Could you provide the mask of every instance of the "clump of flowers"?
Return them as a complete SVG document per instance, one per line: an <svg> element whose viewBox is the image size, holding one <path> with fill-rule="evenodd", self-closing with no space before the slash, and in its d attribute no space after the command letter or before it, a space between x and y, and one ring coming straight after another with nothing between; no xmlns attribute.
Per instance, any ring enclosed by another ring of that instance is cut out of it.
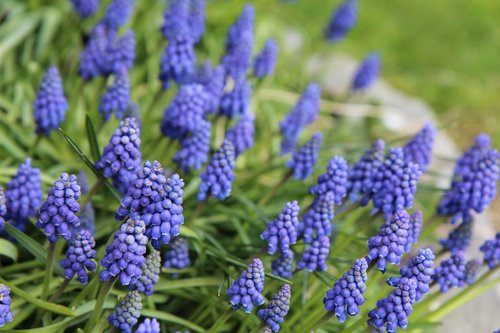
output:
<svg viewBox="0 0 500 333"><path fill-rule="evenodd" d="M273 73L277 58L278 52L278 46L274 39L270 39L266 41L266 42L263 48L259 54L255 57L254 66L254 73L255 77L259 78L263 78L269 76Z"/></svg>
<svg viewBox="0 0 500 333"><path fill-rule="evenodd" d="M251 112L246 112L240 116L237 123L230 129L228 131L226 135L226 139L232 143L235 149L235 155L236 157L252 147L254 143L254 135L255 131L254 122L255 117Z"/></svg>
<svg viewBox="0 0 500 333"><path fill-rule="evenodd" d="M335 204L340 205L347 192L348 169L348 165L347 161L343 158L338 156L334 156L330 161L327 167L326 172L318 177L317 184L310 188L310 193L314 195L324 195L329 192L332 192L334 194L334 198Z"/></svg>
<svg viewBox="0 0 500 333"><path fill-rule="evenodd" d="M194 50L194 43L191 36L187 34L179 34L169 40L160 61L160 71L159 78L162 83L163 89L168 89L170 85L169 82L174 81L178 84L184 84L189 83L195 73L196 65L196 58Z"/></svg>
<svg viewBox="0 0 500 333"><path fill-rule="evenodd" d="M343 39L348 32L353 28L356 23L357 19L357 0L345 0L340 6L335 9L333 13L329 23L325 30L325 36L329 41L333 42L337 42Z"/></svg>
<svg viewBox="0 0 500 333"><path fill-rule="evenodd" d="M66 258L61 261L60 265L64 270L65 279L71 279L76 275L80 283L85 284L88 282L88 277L87 272L94 272L97 266L94 260L97 255L95 248L95 242L93 237L89 230L80 229L71 239L69 242L69 246L66 252Z"/></svg>
<svg viewBox="0 0 500 333"><path fill-rule="evenodd" d="M232 90L224 94L223 95L220 102L220 114L230 118L247 113L250 104L251 94L252 93L250 83L245 79L240 79L235 82Z"/></svg>
<svg viewBox="0 0 500 333"><path fill-rule="evenodd" d="M7 213L6 201L4 192L2 188L0 186L0 232L4 230L3 229L5 224L5 217Z"/></svg>
<svg viewBox="0 0 500 333"><path fill-rule="evenodd" d="M484 260L490 269L492 270L500 265L500 232L498 232L495 238L486 241L479 249L484 253Z"/></svg>
<svg viewBox="0 0 500 333"><path fill-rule="evenodd" d="M156 319L155 318L151 319L150 318L146 318L138 327L136 331L136 333L160 333L160 325Z"/></svg>
<svg viewBox="0 0 500 333"><path fill-rule="evenodd" d="M312 205L311 209L304 214L298 228L304 239L304 243L311 243L315 236L316 237L329 236L332 231L332 222L334 215L334 194L331 192L327 192L326 194L316 198Z"/></svg>
<svg viewBox="0 0 500 333"><path fill-rule="evenodd" d="M272 263L272 274L285 278L291 278L293 273L294 254L292 250L284 252L280 252L279 257L275 259Z"/></svg>
<svg viewBox="0 0 500 333"><path fill-rule="evenodd" d="M109 321L111 325L125 333L131 333L133 327L137 324L140 313L142 308L141 297L138 291L129 291L121 300L116 307L113 313L109 317Z"/></svg>
<svg viewBox="0 0 500 333"><path fill-rule="evenodd" d="M120 70L115 76L113 84L109 87L105 94L101 98L99 107L99 111L103 116L105 121L109 120L110 117L113 111L117 119L120 119L125 111L126 111L130 102L130 84L128 74L125 70Z"/></svg>
<svg viewBox="0 0 500 333"><path fill-rule="evenodd" d="M6 285L0 284L0 327L2 327L13 320L13 316L10 307L11 306L10 289Z"/></svg>
<svg viewBox="0 0 500 333"><path fill-rule="evenodd" d="M323 137L321 132L316 132L318 133L313 134L310 140L302 147L298 150L293 153L292 158L288 161L287 166L293 170L294 178L303 180L309 177L313 172L314 167L317 162L321 146L322 138Z"/></svg>
<svg viewBox="0 0 500 333"><path fill-rule="evenodd" d="M227 291L227 296L229 297L231 306L235 310L243 308L246 313L251 313L252 309L256 306L262 305L264 302L264 298L262 294L264 287L264 268L261 259L253 259L248 268L242 272L240 276L234 281Z"/></svg>
<svg viewBox="0 0 500 333"><path fill-rule="evenodd" d="M189 254L189 244L186 238L180 237L175 237L169 244L167 249L164 253L163 267L170 268L178 269L182 269L191 265Z"/></svg>
<svg viewBox="0 0 500 333"><path fill-rule="evenodd" d="M305 250L300 261L299 261L297 265L297 269L301 270L306 268L310 271L325 271L327 268L326 259L328 258L330 249L330 241L329 237L325 236L320 236L312 241L309 248Z"/></svg>
<svg viewBox="0 0 500 333"><path fill-rule="evenodd" d="M432 123L427 123L415 136L411 138L403 148L404 155L407 160L419 165L422 172L426 171L431 161L432 157L432 149L436 134L437 130Z"/></svg>
<svg viewBox="0 0 500 333"><path fill-rule="evenodd" d="M352 91L362 91L367 89L373 85L378 78L380 70L381 62L380 55L377 53L372 53L367 55L356 71L352 84Z"/></svg>
<svg viewBox="0 0 500 333"><path fill-rule="evenodd" d="M137 290L147 296L151 296L154 291L154 287L157 282L159 278L160 269L161 265L161 259L159 251L154 250L146 256L146 260L145 264L142 269L142 274L139 278L135 284L131 285L131 290Z"/></svg>
<svg viewBox="0 0 500 333"><path fill-rule="evenodd" d="M258 312L258 316L262 318L266 324L273 332L279 332L280 326L288 312L290 303L291 294L291 290L290 285L286 284L281 287L277 294L274 295L269 302L266 309L260 309Z"/></svg>
<svg viewBox="0 0 500 333"><path fill-rule="evenodd" d="M268 241L268 253L272 255L275 254L278 249L283 253L290 251L290 245L296 244L297 238L297 229L299 222L298 217L300 208L296 200L292 202L288 202L275 220L268 223L267 228L261 235L261 238Z"/></svg>
<svg viewBox="0 0 500 333"><path fill-rule="evenodd" d="M87 18L91 16L98 10L99 4L99 0L71 0L72 5L74 10L77 14L83 18Z"/></svg>
<svg viewBox="0 0 500 333"><path fill-rule="evenodd" d="M434 281L435 281L439 284L441 292L443 293L447 292L450 288L455 287L460 288L464 286L466 277L466 260L464 254L461 252L455 252L450 254L450 258L442 261L439 266L435 269L435 273L432 277Z"/></svg>
<svg viewBox="0 0 500 333"><path fill-rule="evenodd" d="M471 241L472 237L472 221L464 221L450 233L447 239L441 239L440 242L443 247L453 252L460 251L465 251L468 247Z"/></svg>
<svg viewBox="0 0 500 333"><path fill-rule="evenodd" d="M197 130L192 133L190 137L183 138L181 141L181 147L174 156L173 160L185 173L189 173L191 169L199 170L207 160L210 148L211 126L210 122L202 120Z"/></svg>

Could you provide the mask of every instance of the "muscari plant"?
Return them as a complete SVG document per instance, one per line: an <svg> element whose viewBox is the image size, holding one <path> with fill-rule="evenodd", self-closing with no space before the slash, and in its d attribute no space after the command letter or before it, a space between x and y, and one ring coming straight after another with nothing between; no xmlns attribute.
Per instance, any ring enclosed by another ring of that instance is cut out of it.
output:
<svg viewBox="0 0 500 333"><path fill-rule="evenodd" d="M255 27L265 15L248 3L224 14L227 31L225 39L216 28L222 17L205 15L220 4L196 0L138 2L133 0L89 1L61 0L47 6L66 15L58 21L62 50L41 47L29 67L39 77L22 89L13 89L12 71L6 71L5 83L0 83L1 109L6 115L2 122L0 187L0 330L55 332L66 331L93 332L372 332L422 329L432 332L445 315L500 281L494 275L500 268L500 233L480 246L482 257L468 258L475 216L484 211L495 197L499 174L498 154L487 135L482 133L458 161L447 190L433 188L433 146L438 127L427 123L413 137L393 139L378 123L367 130L366 124L345 122L321 109L321 87L313 82L301 82L301 93L283 92L296 98L276 102L265 97L297 85L278 81L282 68L278 60L279 36L255 35ZM356 22L359 2L346 0L333 14L324 34L333 43L345 38ZM353 93L368 89L380 75L380 55L372 54L363 61L351 83ZM25 10L43 27L39 9L13 3L14 15ZM458 291L437 309L428 306L450 288ZM29 39L19 47L43 46L45 39ZM443 225L451 229L439 242L434 230ZM25 61L13 53L7 56L13 64Z"/></svg>

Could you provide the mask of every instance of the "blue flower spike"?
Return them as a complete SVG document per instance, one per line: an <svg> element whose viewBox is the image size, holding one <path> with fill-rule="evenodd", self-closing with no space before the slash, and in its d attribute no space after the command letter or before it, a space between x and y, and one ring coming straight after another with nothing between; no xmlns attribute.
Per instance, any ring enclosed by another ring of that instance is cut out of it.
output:
<svg viewBox="0 0 500 333"><path fill-rule="evenodd" d="M248 268L242 272L240 276L234 281L227 291L227 295L229 298L232 309L237 310L242 307L246 313L251 313L254 307L262 305L265 301L262 293L264 289L264 269L262 261L257 258L252 260Z"/></svg>

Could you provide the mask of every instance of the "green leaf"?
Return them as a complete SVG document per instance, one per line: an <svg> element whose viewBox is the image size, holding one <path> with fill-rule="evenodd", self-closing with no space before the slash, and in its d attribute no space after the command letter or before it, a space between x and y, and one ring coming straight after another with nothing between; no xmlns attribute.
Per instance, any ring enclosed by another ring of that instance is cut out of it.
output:
<svg viewBox="0 0 500 333"><path fill-rule="evenodd" d="M193 323L192 322L176 316L169 313L164 312L150 309L143 309L140 314L147 317L157 318L158 320L176 324L190 329L196 332L205 332L205 329Z"/></svg>
<svg viewBox="0 0 500 333"><path fill-rule="evenodd" d="M0 277L0 282L8 286L11 290L11 292L24 299L28 302L39 307L51 312L60 314L68 316L75 316L75 312L68 308L64 306L44 301L37 298L17 287L11 283L1 278Z"/></svg>
<svg viewBox="0 0 500 333"><path fill-rule="evenodd" d="M162 291L172 289L185 288L207 286L219 286L221 283L221 278L213 277L200 277L198 278L192 278L180 280L170 280L160 279L155 286L155 291Z"/></svg>
<svg viewBox="0 0 500 333"><path fill-rule="evenodd" d="M40 16L38 15L31 14L23 16L25 17L21 20L8 20L13 23L8 27L13 26L14 30L13 28L9 33L4 36L1 36L0 41L0 65L2 62L2 60L6 58L5 55L23 41L35 29L38 24Z"/></svg>
<svg viewBox="0 0 500 333"><path fill-rule="evenodd" d="M15 239L19 242L18 243L31 253L31 254L41 262L45 264L47 260L47 252L40 244L30 237L21 231L11 225L6 223L4 227L5 231ZM63 271L59 265L55 265L54 270L58 275L63 275Z"/></svg>
<svg viewBox="0 0 500 333"><path fill-rule="evenodd" d="M90 117L89 114L86 114L86 128L92 157L94 161L98 161L101 158L100 151L94 126Z"/></svg>
<svg viewBox="0 0 500 333"><path fill-rule="evenodd" d="M10 242L4 239L0 239L0 255L3 255L10 258L14 261L17 261L18 257L18 251L16 246Z"/></svg>

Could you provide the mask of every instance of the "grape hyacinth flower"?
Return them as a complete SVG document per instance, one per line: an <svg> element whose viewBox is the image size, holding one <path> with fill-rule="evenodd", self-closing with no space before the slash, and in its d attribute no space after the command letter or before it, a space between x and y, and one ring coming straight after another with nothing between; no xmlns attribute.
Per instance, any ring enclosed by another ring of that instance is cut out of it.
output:
<svg viewBox="0 0 500 333"><path fill-rule="evenodd" d="M268 253L271 255L275 254L278 249L283 253L290 251L290 245L296 244L297 238L297 229L299 222L298 217L300 208L296 200L292 202L287 202L285 206L274 221L272 221L267 224L267 228L261 235L261 239L268 241Z"/></svg>
<svg viewBox="0 0 500 333"><path fill-rule="evenodd" d="M232 184L235 178L234 173L235 157L234 148L231 142L225 139L220 147L214 154L205 171L200 175L201 181L198 192L197 199L200 202L206 200L210 195L217 199L222 201L231 194Z"/></svg>
<svg viewBox="0 0 500 333"><path fill-rule="evenodd" d="M3 229L5 224L5 218L7 213L7 209L6 202L5 194L2 188L0 186L0 232L4 230Z"/></svg>
<svg viewBox="0 0 500 333"><path fill-rule="evenodd" d="M11 305L10 290L8 286L1 284L0 285L0 327L2 327L13 320L13 316L10 307Z"/></svg>
<svg viewBox="0 0 500 333"><path fill-rule="evenodd" d="M142 269L142 274L139 278L135 284L131 285L131 290L137 290L147 296L151 296L153 294L155 285L159 278L160 269L161 265L161 259L159 251L154 250L146 256L146 262Z"/></svg>
<svg viewBox="0 0 500 333"><path fill-rule="evenodd" d="M378 235L371 237L368 241L369 252L366 260L370 263L376 261L378 269L382 272L385 272L387 263L395 265L399 265L408 240L408 232L410 220L410 217L405 210L402 210L397 212L381 226L380 230Z"/></svg>
<svg viewBox="0 0 500 333"><path fill-rule="evenodd" d="M40 89L37 93L33 104L34 116L36 127L36 133L48 136L52 130L59 128L62 122L64 121L66 112L68 108L68 103L64 94L62 82L58 69L54 66L52 66L46 72L43 77Z"/></svg>
<svg viewBox="0 0 500 333"><path fill-rule="evenodd" d="M339 322L342 323L346 320L346 315L355 316L359 314L361 305L365 302L363 295L366 289L367 273L368 265L365 258L361 258L356 260L352 266L339 280L335 282L334 286L326 292L323 302L326 311L335 313L335 315Z"/></svg>
<svg viewBox="0 0 500 333"><path fill-rule="evenodd" d="M425 172L431 162L432 156L432 149L436 134L437 131L433 124L427 123L422 129L422 130L409 140L403 148L404 155L407 160L411 162L415 163L419 165L422 172Z"/></svg>
<svg viewBox="0 0 500 333"><path fill-rule="evenodd" d="M70 240L72 235L71 228L79 226L79 219L77 215L80 210L80 204L77 202L81 195L80 187L77 182L76 175L69 175L66 173L62 173L59 179L54 182L53 186L50 190L46 200L42 205L40 209L39 218L36 224L38 228L43 229L46 236L51 243L55 243L58 239L59 235L66 240Z"/></svg>
<svg viewBox="0 0 500 333"><path fill-rule="evenodd" d="M290 250L283 253L280 252L279 257L272 262L272 274L279 276L283 278L291 278L293 273L294 254L292 250Z"/></svg>
<svg viewBox="0 0 500 333"><path fill-rule="evenodd" d="M80 171L77 176L78 182L80 186L81 193L82 195L86 195L89 191L90 188L89 185L88 177L85 171Z"/></svg>
<svg viewBox="0 0 500 333"><path fill-rule="evenodd" d="M328 192L315 199L310 210L309 210L303 215L301 223L299 225L299 234L303 235L304 241L306 243L311 243L315 237L328 236L332 233L332 221L334 217L334 195L332 192Z"/></svg>
<svg viewBox="0 0 500 333"><path fill-rule="evenodd" d="M246 313L250 313L254 307L262 305L265 301L262 293L264 289L264 269L262 261L257 258L252 260L248 268L242 272L240 276L234 281L227 291L227 295L229 298L233 310L237 310L242 307Z"/></svg>
<svg viewBox="0 0 500 333"><path fill-rule="evenodd" d="M20 230L24 232L29 217L33 217L37 215L39 207L42 203L43 196L40 171L38 168L31 168L31 159L27 158L23 164L21 164L17 171L15 176L7 183L7 187L5 192L7 209L6 219L11 220L11 224Z"/></svg>
<svg viewBox="0 0 500 333"><path fill-rule="evenodd" d="M93 15L98 10L99 6L99 0L71 0L72 5L73 9L77 14L83 18L87 18Z"/></svg>
<svg viewBox="0 0 500 333"><path fill-rule="evenodd" d="M371 194L375 211L379 210L388 215L404 209L413 207L414 196L417 190L417 185L421 172L418 165L405 160L402 148L392 148L382 166L379 167L373 178L373 185ZM366 205L370 195L365 195L361 202L362 205Z"/></svg>
<svg viewBox="0 0 500 333"><path fill-rule="evenodd" d="M141 160L140 143L141 145L140 131L135 119L133 118L125 118L119 125L110 139L108 145L104 148L102 158L96 162L95 167L102 172L104 177L111 177L117 174L122 168L129 171L136 170Z"/></svg>
<svg viewBox="0 0 500 333"><path fill-rule="evenodd" d="M142 169L138 174L138 178L128 190L127 194L122 199L120 206L115 215L115 219L122 220L130 213L135 212L142 214L149 205L159 202L163 196L165 191L164 187L167 180L166 176L164 174L164 170L160 163L156 161L145 161Z"/></svg>
<svg viewBox="0 0 500 333"><path fill-rule="evenodd" d="M104 74L108 75L113 74L117 75L124 70L129 70L133 67L135 56L135 48L136 44L134 32L132 30L128 30L125 34L114 42L109 45L107 51L107 67Z"/></svg>
<svg viewBox="0 0 500 333"><path fill-rule="evenodd" d="M291 295L291 290L290 285L286 284L279 289L277 294L273 295L267 306L267 308L258 310L258 316L263 319L267 326L269 326L272 332L279 332L280 328L280 325L283 321L289 310L290 301Z"/></svg>
<svg viewBox="0 0 500 333"><path fill-rule="evenodd" d="M134 0L112 0L109 4L102 20L103 22L108 28L116 30L125 24L128 20L133 10L135 2Z"/></svg>
<svg viewBox="0 0 500 333"><path fill-rule="evenodd" d="M146 230L145 234L150 241L154 248L159 249L163 244L168 244L171 239L180 234L180 227L184 222L183 209L182 205L183 201L182 197L183 193L184 181L180 178L178 174L174 174L168 177L163 187L160 198L156 199L154 203L152 203L146 207L141 216L146 225Z"/></svg>
<svg viewBox="0 0 500 333"><path fill-rule="evenodd" d="M101 265L103 269L100 274L101 281L108 281L119 276L120 285L135 285L142 274L142 269L146 262L145 256L148 239L145 235L145 226L144 221L135 219L131 217L127 221L123 223L120 229L115 234L113 242L106 247L106 253L101 261Z"/></svg>
<svg viewBox="0 0 500 333"><path fill-rule="evenodd" d="M439 266L435 269L435 273L431 278L439 284L441 292L443 293L447 292L450 288L455 287L460 288L464 286L466 277L466 259L464 253L459 251L457 252L451 253L450 258L441 262Z"/></svg>
<svg viewBox="0 0 500 333"><path fill-rule="evenodd" d="M304 251L302 257L299 261L297 265L297 269L300 270L307 268L310 272L317 271L326 271L327 267L326 261L328 257L330 249L330 241L329 237L325 236L320 236L313 240L308 249Z"/></svg>
<svg viewBox="0 0 500 333"><path fill-rule="evenodd" d="M408 232L408 238L407 244L405 247L405 252L410 253L413 245L417 243L423 228L423 215L421 211L415 211L410 217L409 227Z"/></svg>
<svg viewBox="0 0 500 333"><path fill-rule="evenodd" d="M206 106L206 111L210 113L214 113L216 112L223 94L225 85L225 72L223 66L212 67L209 61L204 61L197 70L196 77L194 82L199 84L203 86L205 90L207 97Z"/></svg>
<svg viewBox="0 0 500 333"><path fill-rule="evenodd" d="M79 216L80 224L80 226L76 229L80 230L82 229L88 231L93 235L95 232L95 212L92 206L92 202L87 202L83 208L82 211Z"/></svg>
<svg viewBox="0 0 500 333"><path fill-rule="evenodd" d="M346 0L338 7L334 11L327 27L325 30L325 37L330 41L335 43L343 39L348 32L353 28L357 20L357 0Z"/></svg>
<svg viewBox="0 0 500 333"><path fill-rule="evenodd" d="M310 193L317 196L326 194L326 193L331 191L334 195L334 200L335 204L340 205L347 192L348 170L348 162L343 158L335 155L328 164L326 172L318 177L317 184L310 188Z"/></svg>
<svg viewBox="0 0 500 333"><path fill-rule="evenodd" d="M141 297L138 291L129 291L120 301L116 307L113 313L108 318L110 324L114 327L121 330L121 332L126 333L131 333L133 327L137 324L140 313L142 309Z"/></svg>
<svg viewBox="0 0 500 333"><path fill-rule="evenodd" d="M195 44L199 42L202 38L205 31L205 17L206 5L205 0L190 0L190 10L188 20L189 27L190 33L192 37Z"/></svg>
<svg viewBox="0 0 500 333"><path fill-rule="evenodd" d="M446 249L452 252L460 251L464 251L468 248L472 238L472 221L464 221L450 233L447 239L441 239L440 244Z"/></svg>
<svg viewBox="0 0 500 333"><path fill-rule="evenodd" d="M79 282L84 285L88 282L88 277L87 272L94 272L97 267L94 261L97 255L95 248L95 242L93 236L88 230L80 229L71 239L69 242L69 246L66 252L66 258L62 260L60 264L64 271L65 278L69 280L73 278L76 275Z"/></svg>
<svg viewBox="0 0 500 333"><path fill-rule="evenodd" d="M254 123L255 117L251 112L246 112L240 116L237 123L230 129L228 131L226 135L226 139L232 143L235 149L235 155L236 157L252 147L254 144L254 138L255 128Z"/></svg>
<svg viewBox="0 0 500 333"><path fill-rule="evenodd" d="M319 113L320 89L316 83L310 83L304 91L296 104L280 123L280 131L283 136L283 140L281 144L281 154L283 155L293 151L297 142L299 136L303 128L315 121Z"/></svg>
<svg viewBox="0 0 500 333"><path fill-rule="evenodd" d="M175 0L173 1L169 1L169 6L167 10L163 13L164 21L160 29L164 37L168 40L175 39L176 36L181 35L185 35L189 33L190 27L188 26L189 22L189 1L185 0Z"/></svg>
<svg viewBox="0 0 500 333"><path fill-rule="evenodd" d="M468 174L473 167L478 164L480 160L491 148L491 140L490 136L484 133L481 133L476 136L474 143L457 161L454 170L454 174L453 178L461 178L464 174Z"/></svg>
<svg viewBox="0 0 500 333"><path fill-rule="evenodd" d="M203 118L207 109L206 102L208 98L202 85L196 84L182 85L180 89L170 104L164 111L161 127L162 133L166 136L172 139L181 139L185 137L188 132L192 132L197 131L204 119Z"/></svg>
<svg viewBox="0 0 500 333"><path fill-rule="evenodd" d="M254 66L254 76L260 79L269 76L273 73L275 66L277 58L278 52L278 45L274 39L270 39L266 41L266 42L263 48L259 54L255 57Z"/></svg>
<svg viewBox="0 0 500 333"><path fill-rule="evenodd" d="M250 103L252 93L250 83L245 79L241 79L236 81L232 90L228 92L223 94L220 103L220 108L219 113L231 119L236 116L245 114L248 111Z"/></svg>
<svg viewBox="0 0 500 333"><path fill-rule="evenodd" d="M419 250L418 254L411 258L411 261L400 269L400 277L392 277L387 280L387 284L391 286L398 286L403 279L415 279L417 283L416 296L416 301L420 301L424 295L430 293L430 285L434 271L433 267L435 256L430 248L424 248Z"/></svg>
<svg viewBox="0 0 500 333"><path fill-rule="evenodd" d="M322 138L323 137L321 132L316 132L306 144L298 150L293 153L292 158L288 161L287 166L293 170L293 175L295 179L303 180L309 177L313 172L314 167L317 162L321 146Z"/></svg>
<svg viewBox="0 0 500 333"><path fill-rule="evenodd" d="M446 192L438 206L437 211L438 215L452 215L451 221L453 224L460 220L469 221L472 219L471 215L472 211L479 213L483 212L497 195L497 183L499 179L499 153L493 149L485 153L479 160L477 164L470 166L460 178L452 182L451 189Z"/></svg>
<svg viewBox="0 0 500 333"><path fill-rule="evenodd" d="M125 195L130 187L133 185L137 178L137 174L138 174L141 168L141 163L142 162L138 161L136 167L131 170L129 170L122 168L114 175L112 177L112 183L120 193L120 194Z"/></svg>
<svg viewBox="0 0 500 333"><path fill-rule="evenodd" d="M352 91L362 91L367 89L378 79L380 70L381 62L380 55L377 53L372 53L366 56L366 57L358 68L355 74L352 84Z"/></svg>
<svg viewBox="0 0 500 333"><path fill-rule="evenodd" d="M210 150L211 124L209 121L202 120L197 130L192 133L190 137L183 138L181 141L181 147L174 156L173 160L184 173L189 173L191 169L199 170L208 159L208 155Z"/></svg>
<svg viewBox="0 0 500 333"><path fill-rule="evenodd" d="M479 249L484 253L484 261L488 266L492 270L500 265L500 232L498 232L494 238L485 242Z"/></svg>
<svg viewBox="0 0 500 333"><path fill-rule="evenodd" d="M175 38L170 40L163 53L160 62L160 71L159 78L162 83L163 90L169 89L169 81L174 81L178 84L187 84L192 80L196 70L196 57L194 52L193 39L188 35L180 34L175 36Z"/></svg>
<svg viewBox="0 0 500 333"><path fill-rule="evenodd" d="M381 332L384 328L388 333L392 333L396 332L398 326L404 329L408 327L408 316L413 312L412 304L415 302L416 296L417 283L415 279L405 279L404 283L400 283L389 295L388 297L378 301L375 309L371 310L368 315L369 317L368 324Z"/></svg>
<svg viewBox="0 0 500 333"><path fill-rule="evenodd" d="M366 150L358 162L357 162L349 169L348 176L348 180L349 198L351 202L356 202L361 194L362 197L370 194L374 183L373 180L374 176L379 168L384 162L385 150L385 141L378 139L373 142L370 148Z"/></svg>
<svg viewBox="0 0 500 333"><path fill-rule="evenodd" d="M153 319L147 318L138 326L138 328L135 333L160 333L160 325L158 321L154 318Z"/></svg>
<svg viewBox="0 0 500 333"><path fill-rule="evenodd" d="M189 245L187 239L180 237L175 237L169 244L167 249L164 253L163 267L174 269L182 269L191 265L189 254Z"/></svg>
<svg viewBox="0 0 500 333"><path fill-rule="evenodd" d="M481 259L475 258L470 260L466 263L465 278L465 282L469 285L470 285L474 284L476 279L476 275L480 268L481 268L482 263Z"/></svg>
<svg viewBox="0 0 500 333"><path fill-rule="evenodd" d="M104 24L97 24L92 31L84 49L80 54L80 58L79 75L85 80L90 80L99 75L107 75L109 72L108 49L115 37L116 33L114 30L106 28Z"/></svg>
<svg viewBox="0 0 500 333"><path fill-rule="evenodd" d="M130 83L128 73L124 69L115 75L113 84L109 86L105 94L101 98L99 106L99 112L102 114L105 121L108 121L112 113L114 112L116 118L121 119L122 115L127 109L130 102Z"/></svg>

